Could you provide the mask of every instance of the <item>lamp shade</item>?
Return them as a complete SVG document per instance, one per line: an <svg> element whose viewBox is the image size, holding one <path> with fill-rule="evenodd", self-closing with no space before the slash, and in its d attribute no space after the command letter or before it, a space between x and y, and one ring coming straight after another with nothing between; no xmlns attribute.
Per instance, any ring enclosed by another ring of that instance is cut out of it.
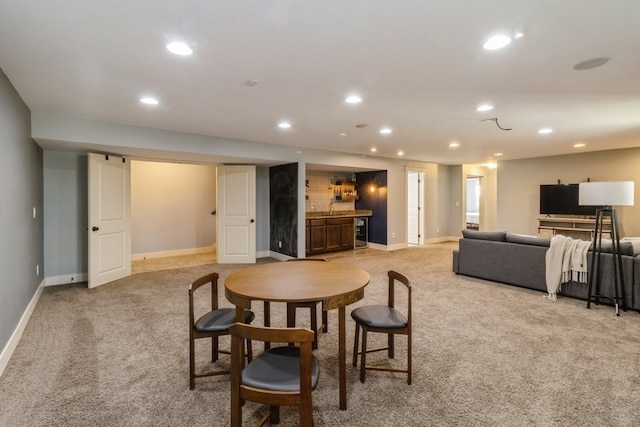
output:
<svg viewBox="0 0 640 427"><path fill-rule="evenodd" d="M596 206L634 206L634 181L607 181L605 182L588 182L579 184L579 205Z"/></svg>

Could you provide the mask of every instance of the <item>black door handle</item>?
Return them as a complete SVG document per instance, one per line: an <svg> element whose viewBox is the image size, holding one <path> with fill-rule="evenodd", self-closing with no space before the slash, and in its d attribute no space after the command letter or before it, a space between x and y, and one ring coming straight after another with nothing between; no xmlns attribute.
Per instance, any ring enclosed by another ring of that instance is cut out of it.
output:
<svg viewBox="0 0 640 427"><path fill-rule="evenodd" d="M250 222L253 223L256 221L253 219L251 219Z"/></svg>
<svg viewBox="0 0 640 427"><path fill-rule="evenodd" d="M92 232L93 230L94 232L99 230L99 227L93 226L92 228Z"/></svg>

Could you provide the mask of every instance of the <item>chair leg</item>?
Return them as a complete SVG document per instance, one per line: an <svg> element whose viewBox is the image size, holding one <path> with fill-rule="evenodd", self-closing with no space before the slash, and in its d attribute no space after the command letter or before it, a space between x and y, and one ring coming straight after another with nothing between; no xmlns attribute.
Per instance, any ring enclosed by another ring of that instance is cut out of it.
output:
<svg viewBox="0 0 640 427"><path fill-rule="evenodd" d="M362 347L360 365L361 363L360 372L360 380L363 384L365 381L366 360L367 348L367 327L362 325Z"/></svg>
<svg viewBox="0 0 640 427"><path fill-rule="evenodd" d="M216 362L218 360L219 356L219 340L217 336L216 337L212 337L212 362Z"/></svg>
<svg viewBox="0 0 640 427"><path fill-rule="evenodd" d="M388 333L388 357L392 359L394 358L394 340L395 334Z"/></svg>
<svg viewBox="0 0 640 427"><path fill-rule="evenodd" d="M269 422L272 424L278 424L280 421L280 411L279 413L280 406L270 405L270 413Z"/></svg>
<svg viewBox="0 0 640 427"><path fill-rule="evenodd" d="M287 327L290 328L295 327L296 315L296 309L294 304L288 303L287 304Z"/></svg>
<svg viewBox="0 0 640 427"><path fill-rule="evenodd" d="M310 317L311 329L313 330L314 334L314 339L312 343L312 349L315 349L314 350L318 348L318 336L317 315L317 310L315 305L313 305L310 309Z"/></svg>
<svg viewBox="0 0 640 427"><path fill-rule="evenodd" d="M323 326L322 331L323 333L327 333L328 331L328 312L324 310L322 310L322 320Z"/></svg>
<svg viewBox="0 0 640 427"><path fill-rule="evenodd" d="M412 346L411 331L407 336L407 340L408 344L407 349L407 361L408 377L407 384L411 386L412 376Z"/></svg>
<svg viewBox="0 0 640 427"><path fill-rule="evenodd" d="M191 336L190 338L189 347L189 363L190 385L190 390L193 390L195 387L195 357L194 344L194 340Z"/></svg>
<svg viewBox="0 0 640 427"><path fill-rule="evenodd" d="M356 323L355 326L354 340L353 359L352 364L355 368L357 365L357 357L359 349L358 348L359 340L360 328L358 323Z"/></svg>

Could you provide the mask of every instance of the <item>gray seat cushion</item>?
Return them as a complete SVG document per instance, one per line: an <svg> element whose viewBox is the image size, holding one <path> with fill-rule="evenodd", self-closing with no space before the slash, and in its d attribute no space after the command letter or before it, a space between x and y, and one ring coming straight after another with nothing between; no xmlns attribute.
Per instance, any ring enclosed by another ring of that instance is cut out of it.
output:
<svg viewBox="0 0 640 427"><path fill-rule="evenodd" d="M224 308L211 311L204 315L196 321L195 328L196 332L220 332L228 329L235 321L236 310L233 308ZM255 316L253 312L246 310L244 323L250 324L254 320Z"/></svg>
<svg viewBox="0 0 640 427"><path fill-rule="evenodd" d="M356 322L369 327L392 328L402 328L407 326L408 322L405 316L400 312L394 308L384 305L371 305L358 308L351 312L351 316Z"/></svg>
<svg viewBox="0 0 640 427"><path fill-rule="evenodd" d="M242 372L242 384L248 386L267 390L292 392L300 390L300 374L299 347L274 347L253 360ZM312 355L311 374L312 375L311 384L312 390L317 387L319 376L319 363L316 357Z"/></svg>

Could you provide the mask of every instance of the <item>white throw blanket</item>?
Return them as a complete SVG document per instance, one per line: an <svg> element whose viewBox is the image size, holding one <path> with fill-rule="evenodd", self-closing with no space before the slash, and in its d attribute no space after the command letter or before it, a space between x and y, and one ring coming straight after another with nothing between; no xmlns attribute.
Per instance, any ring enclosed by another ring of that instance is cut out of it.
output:
<svg viewBox="0 0 640 427"><path fill-rule="evenodd" d="M587 283L587 253L590 247L590 242L572 238L558 234L553 237L545 257L546 271L546 284L548 293L547 298L555 301L562 283L573 281L581 283Z"/></svg>

